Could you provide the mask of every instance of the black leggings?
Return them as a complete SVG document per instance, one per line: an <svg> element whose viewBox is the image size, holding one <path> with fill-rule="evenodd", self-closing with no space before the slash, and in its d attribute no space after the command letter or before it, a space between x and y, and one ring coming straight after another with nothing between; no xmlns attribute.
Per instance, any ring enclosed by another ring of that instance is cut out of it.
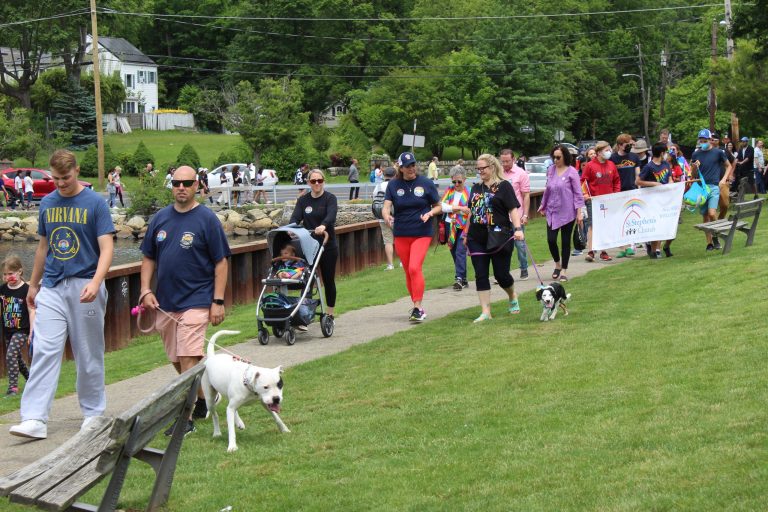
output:
<svg viewBox="0 0 768 512"><path fill-rule="evenodd" d="M468 240L468 246L471 256L471 261L474 269L476 286L476 291L487 291L491 289L489 274L490 266L493 266L494 277L502 289L506 289L514 285L514 280L509 272L512 253L515 244L511 241L506 244L502 250L492 254L480 254L488 251L485 247L472 240Z"/></svg>
<svg viewBox="0 0 768 512"><path fill-rule="evenodd" d="M338 247L335 243L331 246L327 244L320 260L319 269L323 284L327 307L335 307L336 295L337 294L335 280L336 266L338 258Z"/></svg>
<svg viewBox="0 0 768 512"><path fill-rule="evenodd" d="M547 240L550 252L555 263L561 262L561 257L559 253L557 242L557 235L559 230L561 235L562 249L562 268L567 270L571 251L571 239L575 223L575 220L564 225L557 229L552 230L549 224L547 224Z"/></svg>

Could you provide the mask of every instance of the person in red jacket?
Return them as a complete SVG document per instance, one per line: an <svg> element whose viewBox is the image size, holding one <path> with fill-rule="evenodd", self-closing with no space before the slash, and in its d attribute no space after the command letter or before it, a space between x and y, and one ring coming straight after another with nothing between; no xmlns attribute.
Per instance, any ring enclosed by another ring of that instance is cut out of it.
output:
<svg viewBox="0 0 768 512"><path fill-rule="evenodd" d="M621 191L621 183L618 171L615 165L611 160L612 151L609 143L605 141L598 141L595 147L597 156L583 167L581 177L582 188L587 199L586 205L589 212L588 245L589 250L585 259L590 262L594 261L595 255L592 249L592 224L591 197L614 193ZM603 250L599 255L601 261L611 261L611 257Z"/></svg>

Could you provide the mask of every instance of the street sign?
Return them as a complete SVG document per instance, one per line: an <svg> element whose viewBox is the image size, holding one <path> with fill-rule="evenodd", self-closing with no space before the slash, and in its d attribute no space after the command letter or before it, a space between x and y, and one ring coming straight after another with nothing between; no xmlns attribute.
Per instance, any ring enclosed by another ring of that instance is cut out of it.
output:
<svg viewBox="0 0 768 512"><path fill-rule="evenodd" d="M425 147L425 137L419 135L403 134L402 145L405 146L409 146L422 148Z"/></svg>
<svg viewBox="0 0 768 512"><path fill-rule="evenodd" d="M557 142L561 142L564 139L565 135L564 131L562 130L557 130L554 135L555 139Z"/></svg>
<svg viewBox="0 0 768 512"><path fill-rule="evenodd" d="M530 134L535 132L533 131L535 131L533 127L529 125L525 125L521 127L520 128L520 132L523 133Z"/></svg>

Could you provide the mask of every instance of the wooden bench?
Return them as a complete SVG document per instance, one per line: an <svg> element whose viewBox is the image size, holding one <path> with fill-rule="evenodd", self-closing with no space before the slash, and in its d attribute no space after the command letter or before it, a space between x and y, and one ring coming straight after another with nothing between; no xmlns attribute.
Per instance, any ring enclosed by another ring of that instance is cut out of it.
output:
<svg viewBox="0 0 768 512"><path fill-rule="evenodd" d="M760 213L765 199L760 197L759 199L753 200L732 205L733 214L727 219L713 221L696 225L694 227L707 233L725 238L725 244L723 247L722 254L727 254L731 249L736 230L747 234L746 246L752 245ZM747 223L744 219L752 218L751 223Z"/></svg>
<svg viewBox="0 0 768 512"><path fill-rule="evenodd" d="M177 460L184 437L186 421L177 421L166 450L148 448L147 444L170 423L179 418L188 418L194 405L204 366L199 364L145 398L115 418L99 417L65 443L43 458L0 480L0 495L8 496L12 502L35 506L43 510L60 511L112 511L116 509L131 457L136 458L151 465L156 475L147 510L156 510L166 502L169 496ZM76 500L111 472L111 478L99 507L75 501Z"/></svg>

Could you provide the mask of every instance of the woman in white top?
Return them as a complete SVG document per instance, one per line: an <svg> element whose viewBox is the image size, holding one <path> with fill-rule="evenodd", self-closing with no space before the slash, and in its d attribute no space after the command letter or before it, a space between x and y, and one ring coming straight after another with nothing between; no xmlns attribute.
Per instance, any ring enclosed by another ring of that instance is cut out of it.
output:
<svg viewBox="0 0 768 512"><path fill-rule="evenodd" d="M25 197L26 199L26 206L28 210L32 207L32 203L34 190L34 184L33 180L31 176L32 171L27 171L25 176L23 180Z"/></svg>

